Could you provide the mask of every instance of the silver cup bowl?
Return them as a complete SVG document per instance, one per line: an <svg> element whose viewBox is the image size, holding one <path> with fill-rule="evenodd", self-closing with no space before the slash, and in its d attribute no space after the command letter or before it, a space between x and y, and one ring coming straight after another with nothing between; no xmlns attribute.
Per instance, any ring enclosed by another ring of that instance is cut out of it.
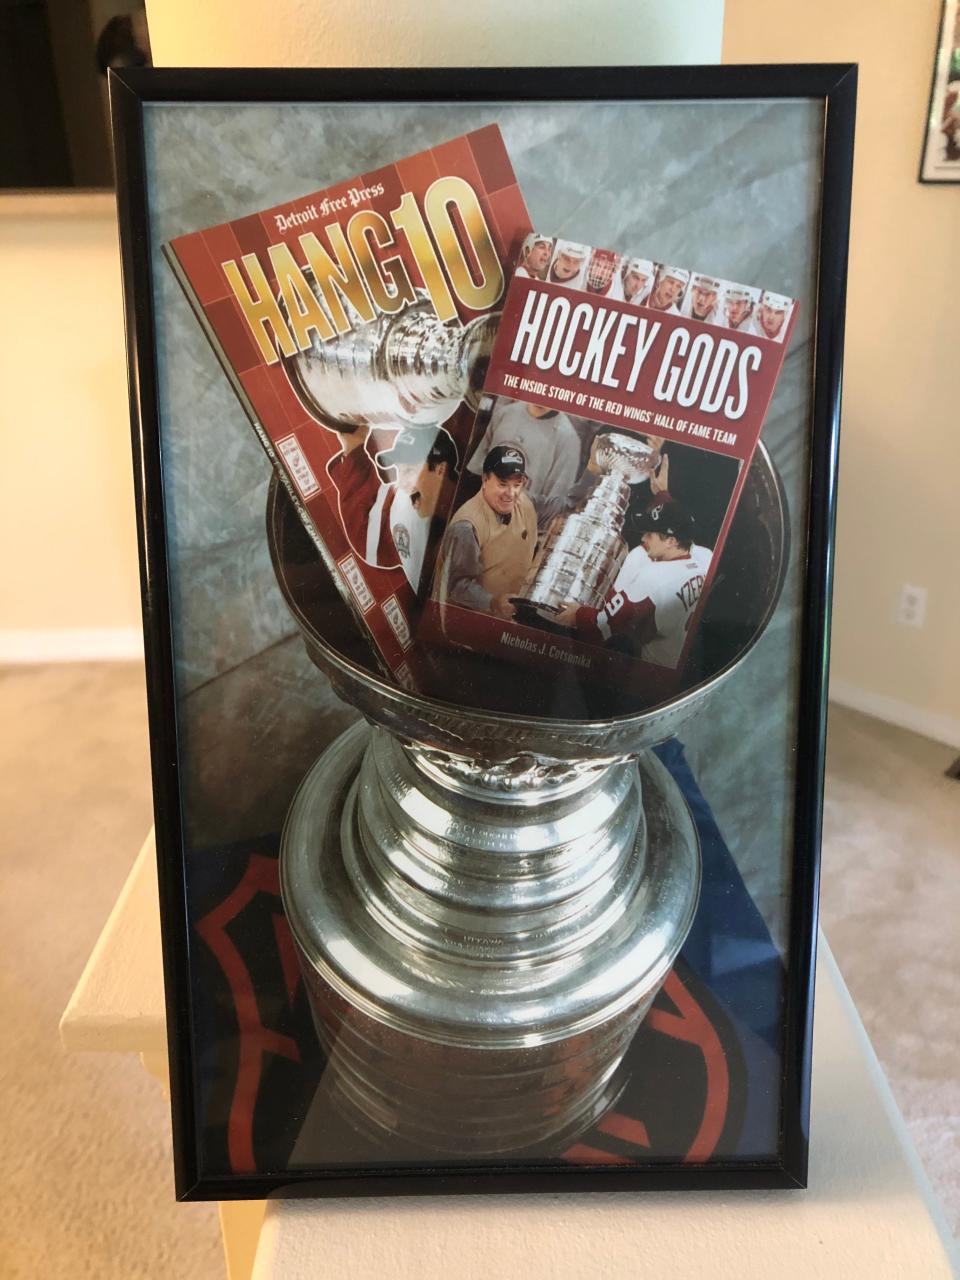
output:
<svg viewBox="0 0 960 1280"><path fill-rule="evenodd" d="M385 1139L401 1136L408 1148L472 1157L522 1150L558 1154L609 1107L622 1086L626 1050L682 946L696 911L700 873L697 833L680 790L649 748L671 737L748 655L777 605L787 561L788 531L780 481L762 448L752 465L681 690L660 706L632 706L629 688L613 696L577 683L538 682L508 663L437 656L436 697L402 689L384 679L279 486L271 487L267 531L277 577L313 661L365 719L326 750L304 780L290 808L281 846L281 890L329 1067L324 1086L356 1128Z"/></svg>

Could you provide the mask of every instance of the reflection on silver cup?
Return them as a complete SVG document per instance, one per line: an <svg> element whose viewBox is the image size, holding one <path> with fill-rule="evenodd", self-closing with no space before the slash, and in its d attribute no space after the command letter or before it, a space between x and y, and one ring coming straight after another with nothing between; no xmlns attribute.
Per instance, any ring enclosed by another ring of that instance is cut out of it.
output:
<svg viewBox="0 0 960 1280"><path fill-rule="evenodd" d="M630 498L630 486L648 478L655 471L660 459L659 451L645 440L622 433L612 433L597 437L593 457L602 477L581 512L558 519L548 533L543 545L515 599L518 604L530 606L546 616L558 612L567 601L596 608L602 603L627 553L627 548L621 533Z"/></svg>
<svg viewBox="0 0 960 1280"><path fill-rule="evenodd" d="M373 322L364 322L348 303L343 304L352 328L325 341L313 330L311 347L281 361L291 384L303 404L314 417L340 431L365 426L424 426L438 424L449 418L463 400L475 408L497 329L499 313L480 316L464 325L443 325L438 319L429 298L423 297L396 315L381 314ZM319 305L334 325L321 292L315 288L313 274L307 271L307 277Z"/></svg>
<svg viewBox="0 0 960 1280"><path fill-rule="evenodd" d="M473 761L464 769L446 756L360 724L323 755L302 785L285 826L281 869L283 896L333 1083L333 1095L360 1128L422 1147L466 1155L486 1154L572 1138L602 1114L622 1086L619 1064L692 923L699 883L698 845L690 814L665 769L651 756L640 771L630 762L574 768L557 761L510 763Z"/></svg>

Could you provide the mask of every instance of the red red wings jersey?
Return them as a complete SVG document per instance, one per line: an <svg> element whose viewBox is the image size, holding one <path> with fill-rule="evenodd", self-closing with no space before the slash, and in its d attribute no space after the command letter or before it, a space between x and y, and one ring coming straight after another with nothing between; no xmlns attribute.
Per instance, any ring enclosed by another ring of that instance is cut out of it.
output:
<svg viewBox="0 0 960 1280"><path fill-rule="evenodd" d="M615 636L630 636L642 659L661 666L675 668L683 650L688 624L700 597L713 555L710 549L693 544L688 555L681 559L653 561L640 545L627 555L601 610L582 608L577 613L577 629L595 639L610 640Z"/></svg>
<svg viewBox="0 0 960 1280"><path fill-rule="evenodd" d="M337 454L326 467L337 488L340 517L349 540L356 553L369 564L388 568L400 565L414 591L418 590L431 530L431 520L416 511L408 494L397 489L395 485L382 482L365 445L346 453Z"/></svg>
<svg viewBox="0 0 960 1280"><path fill-rule="evenodd" d="M344 452L334 456L327 465L327 470L337 489L340 517L348 538L355 552L368 563L383 567L395 567L401 560L389 534L389 510L396 489L382 484L373 461L364 445L348 453Z"/></svg>

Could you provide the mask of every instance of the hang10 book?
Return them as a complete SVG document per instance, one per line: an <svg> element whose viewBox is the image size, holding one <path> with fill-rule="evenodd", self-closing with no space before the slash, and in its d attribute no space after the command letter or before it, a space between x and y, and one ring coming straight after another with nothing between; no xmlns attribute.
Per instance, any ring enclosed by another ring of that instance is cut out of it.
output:
<svg viewBox="0 0 960 1280"><path fill-rule="evenodd" d="M722 571L722 552L796 319L796 299L678 266L530 233L506 299L468 457L440 553L419 636L429 642L531 664L546 672L573 667L613 688L626 684L653 702L678 687L711 585Z"/></svg>
<svg viewBox="0 0 960 1280"><path fill-rule="evenodd" d="M172 240L164 250L244 409L315 545L386 669L402 684L417 685L419 652L413 642L440 538L450 513L505 290L505 264L513 262L530 222L498 127L489 126L395 163L287 203Z"/></svg>

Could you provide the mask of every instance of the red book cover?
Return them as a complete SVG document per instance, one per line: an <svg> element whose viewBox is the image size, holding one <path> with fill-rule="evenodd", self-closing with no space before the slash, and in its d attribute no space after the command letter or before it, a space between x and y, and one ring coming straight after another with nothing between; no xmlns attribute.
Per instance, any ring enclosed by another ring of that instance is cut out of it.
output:
<svg viewBox="0 0 960 1280"><path fill-rule="evenodd" d="M388 670L403 684L417 685L416 626L443 528L449 518L504 295L506 271L531 224L498 128L492 125L404 160L234 221L173 239L164 249L253 427L334 579Z"/></svg>
<svg viewBox="0 0 960 1280"><path fill-rule="evenodd" d="M531 664L548 673L566 664L617 688L625 682L653 703L678 685L783 362L797 312L796 299L678 266L530 233L506 300L467 463L444 539L420 633L425 640Z"/></svg>

